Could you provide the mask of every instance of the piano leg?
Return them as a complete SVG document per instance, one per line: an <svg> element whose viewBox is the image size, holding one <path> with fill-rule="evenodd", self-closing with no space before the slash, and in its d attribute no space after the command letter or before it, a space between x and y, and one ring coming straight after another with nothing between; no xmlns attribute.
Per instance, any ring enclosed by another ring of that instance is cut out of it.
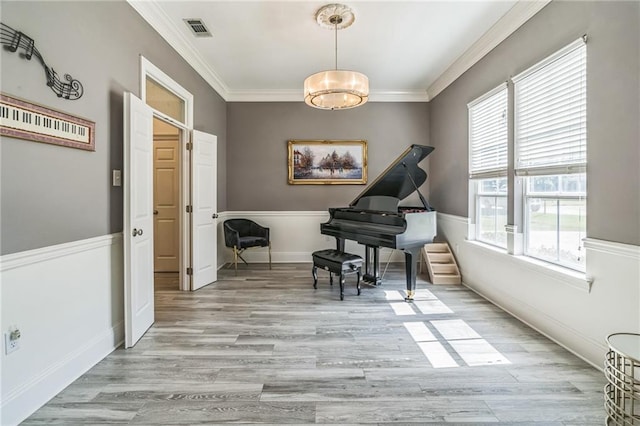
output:
<svg viewBox="0 0 640 426"><path fill-rule="evenodd" d="M317 289L317 278L318 280L317 271L317 267L314 265L312 268L312 274L314 281L313 285L314 289Z"/></svg>
<svg viewBox="0 0 640 426"><path fill-rule="evenodd" d="M382 281L379 275L379 247L366 245L365 247L365 251L364 272L362 276L362 281L372 285L380 285ZM335 237L336 241L336 250L344 253L345 243L345 239L337 237Z"/></svg>
<svg viewBox="0 0 640 426"><path fill-rule="evenodd" d="M420 247L416 247L414 248L410 248L404 249L405 255L406 280L407 294L405 298L405 302L412 302L415 294L416 282L416 260L418 259L420 251Z"/></svg>
<svg viewBox="0 0 640 426"><path fill-rule="evenodd" d="M366 245L365 248L365 272L362 279L363 281L376 286L382 283L381 277L379 275L379 247Z"/></svg>

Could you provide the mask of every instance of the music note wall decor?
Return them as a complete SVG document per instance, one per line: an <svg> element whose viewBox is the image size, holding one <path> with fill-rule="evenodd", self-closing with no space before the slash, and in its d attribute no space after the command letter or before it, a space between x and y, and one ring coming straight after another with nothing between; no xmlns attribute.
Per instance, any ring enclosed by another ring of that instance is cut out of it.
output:
<svg viewBox="0 0 640 426"><path fill-rule="evenodd" d="M58 111L4 94L0 94L0 135L5 135L10 137L71 147L95 152L95 123L89 120Z"/></svg>
<svg viewBox="0 0 640 426"><path fill-rule="evenodd" d="M19 48L25 51L19 55L30 61L34 55L44 68L46 77L46 84L55 92L57 96L64 99L73 100L79 99L83 94L83 87L81 83L68 74L64 74L65 83L61 80L55 70L47 65L41 54L35 46L34 40L25 34L10 27L4 23L0 23L1 29L1 35L0 40L5 49L11 52L16 52Z"/></svg>

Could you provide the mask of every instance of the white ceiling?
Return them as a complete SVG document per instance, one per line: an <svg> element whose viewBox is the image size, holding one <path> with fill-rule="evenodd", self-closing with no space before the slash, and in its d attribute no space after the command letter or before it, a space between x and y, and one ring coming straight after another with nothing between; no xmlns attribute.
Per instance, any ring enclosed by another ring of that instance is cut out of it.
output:
<svg viewBox="0 0 640 426"><path fill-rule="evenodd" d="M307 75L335 67L335 35L333 31L321 28L315 21L315 12L329 1L239 1L129 0L130 4L228 101L302 101L302 84ZM369 76L372 101L425 101L432 98L545 5L549 0L533 1L511 0L489 1L376 1L352 0L344 3L355 12L355 22L351 27L338 31L338 68L356 70ZM195 37L183 19L200 18L214 36L206 38Z"/></svg>

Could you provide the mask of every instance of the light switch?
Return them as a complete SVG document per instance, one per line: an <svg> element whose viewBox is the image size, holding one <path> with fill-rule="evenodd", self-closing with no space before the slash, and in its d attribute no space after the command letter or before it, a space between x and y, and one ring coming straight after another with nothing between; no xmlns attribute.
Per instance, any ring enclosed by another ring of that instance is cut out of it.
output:
<svg viewBox="0 0 640 426"><path fill-rule="evenodd" d="M112 184L114 187L118 187L122 185L121 176L121 170L112 170Z"/></svg>

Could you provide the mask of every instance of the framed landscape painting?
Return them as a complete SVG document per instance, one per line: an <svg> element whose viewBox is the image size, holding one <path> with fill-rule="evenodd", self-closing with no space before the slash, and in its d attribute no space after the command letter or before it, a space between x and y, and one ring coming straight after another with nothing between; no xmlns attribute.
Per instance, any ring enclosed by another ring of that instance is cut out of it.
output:
<svg viewBox="0 0 640 426"><path fill-rule="evenodd" d="M363 140L288 140L288 184L367 184L367 142Z"/></svg>

